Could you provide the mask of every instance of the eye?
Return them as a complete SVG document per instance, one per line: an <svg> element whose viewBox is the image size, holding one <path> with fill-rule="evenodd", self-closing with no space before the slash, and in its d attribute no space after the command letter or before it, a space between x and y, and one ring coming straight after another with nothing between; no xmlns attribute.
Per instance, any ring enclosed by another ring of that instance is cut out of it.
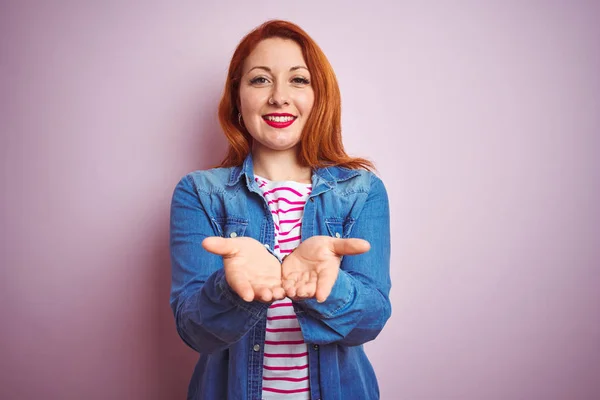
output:
<svg viewBox="0 0 600 400"><path fill-rule="evenodd" d="M303 77L296 77L292 79L292 82L297 84L306 85L310 84L310 81L307 79Z"/></svg>
<svg viewBox="0 0 600 400"><path fill-rule="evenodd" d="M259 84L259 85L263 84L268 83L268 80L264 77L260 76L258 76L250 80L250 83L253 84Z"/></svg>

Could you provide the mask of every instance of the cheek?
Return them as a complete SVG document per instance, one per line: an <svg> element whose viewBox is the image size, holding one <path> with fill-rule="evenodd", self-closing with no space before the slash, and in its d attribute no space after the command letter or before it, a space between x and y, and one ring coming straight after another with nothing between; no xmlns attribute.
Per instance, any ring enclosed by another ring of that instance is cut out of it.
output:
<svg viewBox="0 0 600 400"><path fill-rule="evenodd" d="M250 113L254 112L260 108L262 103L262 96L261 94L251 90L247 90L241 89L240 92L240 103L243 113Z"/></svg>
<svg viewBox="0 0 600 400"><path fill-rule="evenodd" d="M314 102L314 94L311 92L307 93L303 93L298 99L298 106L303 114L308 115L312 109Z"/></svg>
<svg viewBox="0 0 600 400"><path fill-rule="evenodd" d="M239 100L242 113L244 113L248 112L251 107L251 103L249 100L248 96L242 91L240 93L240 98Z"/></svg>

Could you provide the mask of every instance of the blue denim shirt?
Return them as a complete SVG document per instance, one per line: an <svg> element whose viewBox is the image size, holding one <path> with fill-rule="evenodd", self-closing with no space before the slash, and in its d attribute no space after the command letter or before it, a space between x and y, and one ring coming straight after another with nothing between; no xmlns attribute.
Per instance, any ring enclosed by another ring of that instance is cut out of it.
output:
<svg viewBox="0 0 600 400"><path fill-rule="evenodd" d="M181 179L174 190L171 207L170 240L172 271L171 304L179 336L200 355L189 385L188 399L216 399L255 400L261 398L262 386L263 349L268 304L257 302L244 302L227 284L224 274L222 258L204 250L200 243L208 236L245 236L259 240L271 253L275 243L273 218L254 178L251 154L241 166L191 172ZM312 178L312 192L306 204L302 221L301 241L318 234L346 238L352 237L366 239L372 244L369 253L342 257L339 275L327 300L321 304L311 298L293 303L309 353L310 396L314 400L379 399L379 390L375 374L362 345L377 336L390 316L390 233L388 196L382 181L371 172L337 167L315 169Z"/></svg>

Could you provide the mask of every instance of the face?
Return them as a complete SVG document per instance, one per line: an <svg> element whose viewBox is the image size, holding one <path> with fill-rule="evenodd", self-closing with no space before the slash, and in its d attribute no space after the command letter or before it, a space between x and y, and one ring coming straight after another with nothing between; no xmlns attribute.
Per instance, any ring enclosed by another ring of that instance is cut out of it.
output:
<svg viewBox="0 0 600 400"><path fill-rule="evenodd" d="M282 151L294 148L300 141L302 130L311 111L314 101L314 92L310 82L310 73L303 57L301 48L295 41L278 38L270 38L262 41L247 58L244 64L240 85L240 108L244 125L254 139L254 148L263 146L269 149Z"/></svg>

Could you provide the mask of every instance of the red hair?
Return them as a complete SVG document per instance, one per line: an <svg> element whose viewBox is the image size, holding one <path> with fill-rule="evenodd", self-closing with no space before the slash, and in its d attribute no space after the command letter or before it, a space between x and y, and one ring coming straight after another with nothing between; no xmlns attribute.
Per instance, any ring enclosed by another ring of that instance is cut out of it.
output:
<svg viewBox="0 0 600 400"><path fill-rule="evenodd" d="M229 167L241 165L251 150L253 138L239 122L238 118L239 90L244 61L262 40L274 37L293 40L301 47L303 56L311 75L311 82L315 97L313 107L302 132L298 154L301 165L316 168L336 165L352 169L374 169L373 163L365 159L350 157L345 152L341 136L341 100L339 87L333 70L324 53L309 35L297 25L283 20L272 20L264 23L245 36L238 45L231 60L223 94L218 109L219 122L229 143L227 154L221 163L220 167Z"/></svg>

